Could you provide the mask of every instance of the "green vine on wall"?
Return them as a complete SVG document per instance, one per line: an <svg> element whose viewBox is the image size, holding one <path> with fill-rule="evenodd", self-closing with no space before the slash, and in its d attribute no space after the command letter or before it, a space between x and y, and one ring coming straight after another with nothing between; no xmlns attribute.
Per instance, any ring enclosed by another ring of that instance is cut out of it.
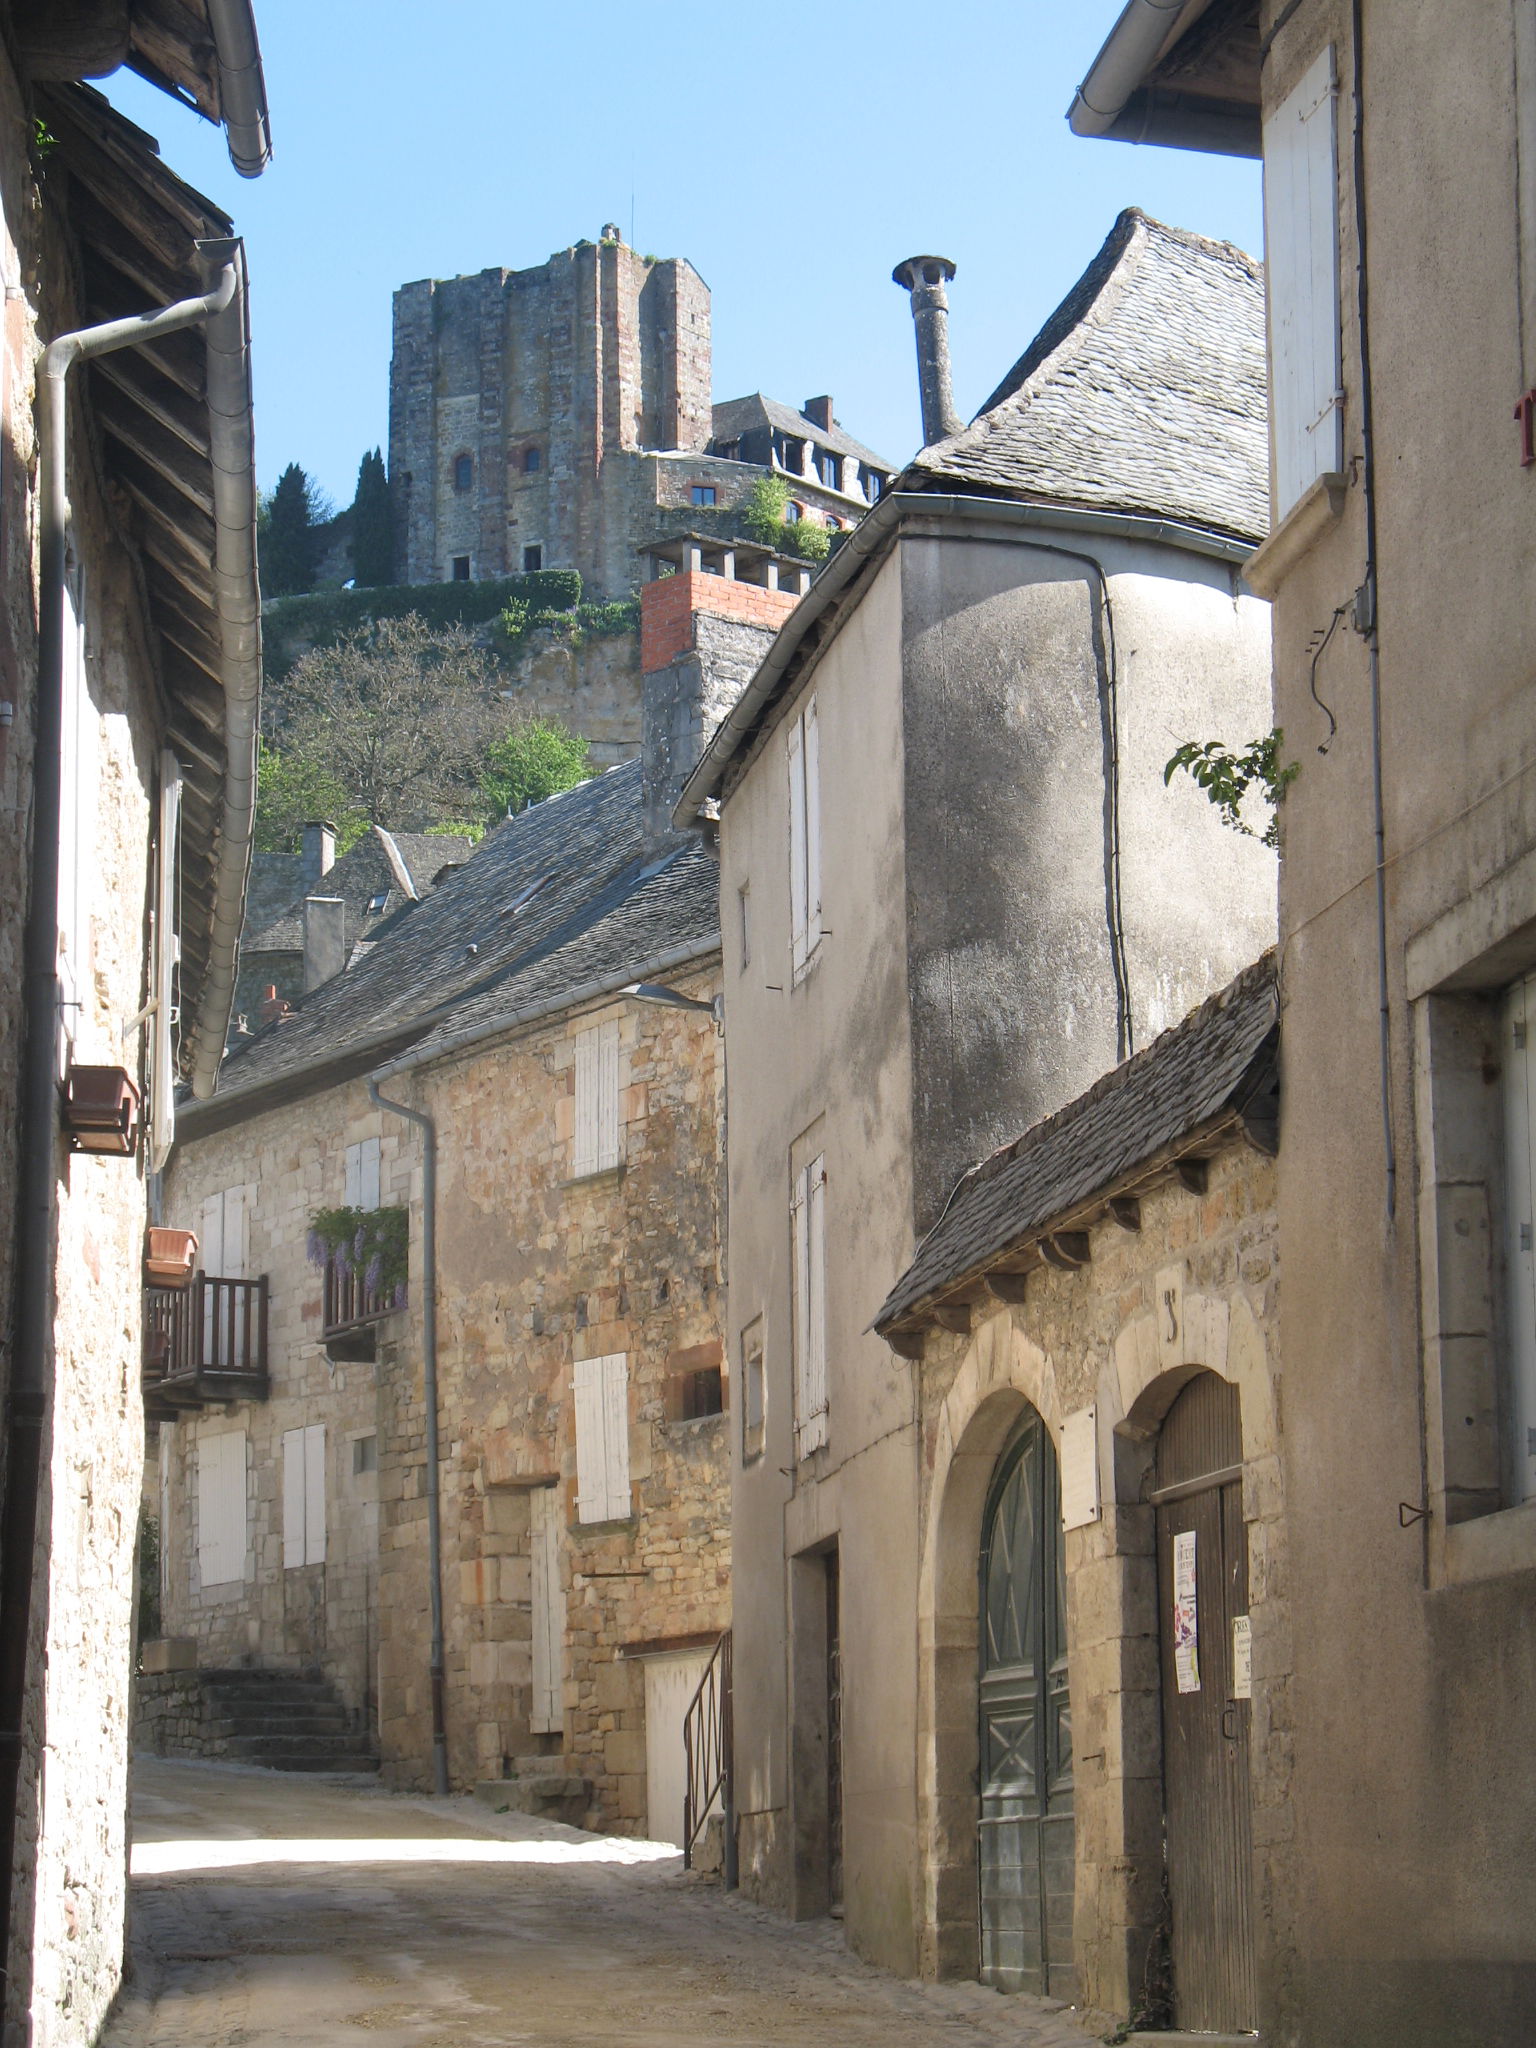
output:
<svg viewBox="0 0 1536 2048"><path fill-rule="evenodd" d="M1164 782L1167 787L1176 773L1188 773L1229 828L1273 848L1278 846L1279 807L1299 771L1300 763L1281 763L1284 730L1277 727L1237 753L1218 740L1183 742L1165 765ZM1243 816L1244 802L1256 790L1270 805L1269 821L1262 832L1256 831Z"/></svg>
<svg viewBox="0 0 1536 2048"><path fill-rule="evenodd" d="M359 1208L340 1207L316 1211L310 1216L307 1246L309 1261L322 1271L330 1269L343 1276L361 1275L365 1286L372 1294L388 1296L398 1307L404 1303L408 1275L409 1243L409 1215L404 1207Z"/></svg>

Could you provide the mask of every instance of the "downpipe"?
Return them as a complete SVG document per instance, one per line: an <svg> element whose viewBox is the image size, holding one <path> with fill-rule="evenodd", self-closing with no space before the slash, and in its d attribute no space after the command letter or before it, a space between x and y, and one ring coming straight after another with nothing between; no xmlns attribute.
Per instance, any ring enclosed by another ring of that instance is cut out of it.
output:
<svg viewBox="0 0 1536 2048"><path fill-rule="evenodd" d="M43 1435L49 1397L56 1246L61 1002L58 974L58 900L62 798L63 651L69 509L67 472L68 378L74 364L210 321L232 306L240 283L237 264L229 260L208 292L152 312L65 333L50 342L39 363L39 475L40 551L38 658L34 745L30 895L24 941L24 1040L20 1076L16 1307L5 1450L4 1506L0 1513L0 1931L0 1985L8 1985L14 1913L13 1867L22 1754Z"/></svg>
<svg viewBox="0 0 1536 2048"><path fill-rule="evenodd" d="M443 1620L436 1307L437 1291L436 1223L437 1137L435 1120L427 1113L382 1095L376 1078L368 1078L369 1098L376 1107L396 1114L420 1128L423 1135L423 1206L422 1247L424 1404L426 1412L426 1446L431 1638L429 1658L434 1788L438 1795L449 1794L445 1705L445 1655Z"/></svg>

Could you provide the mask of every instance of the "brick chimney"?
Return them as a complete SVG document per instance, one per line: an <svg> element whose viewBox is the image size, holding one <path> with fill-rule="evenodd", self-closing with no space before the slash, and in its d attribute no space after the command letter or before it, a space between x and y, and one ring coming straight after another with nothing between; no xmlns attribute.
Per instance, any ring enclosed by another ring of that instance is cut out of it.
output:
<svg viewBox="0 0 1536 2048"><path fill-rule="evenodd" d="M302 829L302 854L301 875L306 894L313 890L315 884L329 872L335 859L336 826L330 822L321 820L305 823Z"/></svg>
<svg viewBox="0 0 1536 2048"><path fill-rule="evenodd" d="M833 401L830 395L823 395L805 400L801 413L827 434L834 428Z"/></svg>
<svg viewBox="0 0 1536 2048"><path fill-rule="evenodd" d="M893 281L909 291L916 336L922 416L923 443L925 447L960 431L964 425L953 405L947 328L948 306L945 284L955 275L956 264L943 256L923 255L904 260L892 273Z"/></svg>

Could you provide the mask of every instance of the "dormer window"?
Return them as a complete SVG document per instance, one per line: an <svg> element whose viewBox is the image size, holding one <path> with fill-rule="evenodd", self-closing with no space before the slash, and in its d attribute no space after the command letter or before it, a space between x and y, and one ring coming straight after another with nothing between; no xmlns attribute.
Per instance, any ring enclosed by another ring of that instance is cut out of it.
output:
<svg viewBox="0 0 1536 2048"><path fill-rule="evenodd" d="M474 481L474 461L471 453L463 452L455 457L453 465L453 486L456 493L465 495L472 490Z"/></svg>
<svg viewBox="0 0 1536 2048"><path fill-rule="evenodd" d="M884 483L883 477L878 473L871 471L866 474L865 482L868 501L872 504L878 501L882 491Z"/></svg>
<svg viewBox="0 0 1536 2048"><path fill-rule="evenodd" d="M717 503L717 489L713 484L693 483L690 488L690 503L696 507L714 507Z"/></svg>

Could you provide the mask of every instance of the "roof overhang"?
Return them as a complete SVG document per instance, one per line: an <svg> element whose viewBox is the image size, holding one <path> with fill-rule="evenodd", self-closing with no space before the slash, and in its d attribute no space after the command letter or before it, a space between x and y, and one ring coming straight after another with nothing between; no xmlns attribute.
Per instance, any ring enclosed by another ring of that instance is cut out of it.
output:
<svg viewBox="0 0 1536 2048"><path fill-rule="evenodd" d="M1077 92L1068 116L1070 127L1081 136L1256 158L1261 155L1260 77L1263 49L1259 26L1259 0L1130 0Z"/></svg>

